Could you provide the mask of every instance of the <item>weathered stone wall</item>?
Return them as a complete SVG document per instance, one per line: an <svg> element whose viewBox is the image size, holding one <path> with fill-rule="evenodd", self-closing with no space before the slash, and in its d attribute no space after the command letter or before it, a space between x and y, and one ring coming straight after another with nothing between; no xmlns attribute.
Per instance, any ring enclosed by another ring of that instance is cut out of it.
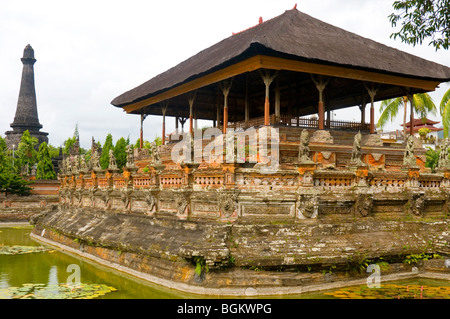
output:
<svg viewBox="0 0 450 319"><path fill-rule="evenodd" d="M272 287L283 288L299 285L314 285L366 277L368 275L356 271L358 266L369 260L376 261L381 257L391 265L384 273L410 272L412 266L401 263L408 254L435 253L445 256L450 255L449 241L450 237L448 221L429 221L385 220L370 218L338 223L311 220L301 223L288 223L282 222L253 224L242 221L231 223L221 223L179 219L167 216L158 217L74 207L65 208L56 206L31 219L36 226L33 232L36 236L69 246L81 253L91 255L121 267L127 267L140 273L153 276L166 285L170 282L201 288L226 289L248 287ZM207 266L199 277L195 272L197 257ZM326 276L324 270L333 270L334 274ZM187 287L179 289L190 291Z"/></svg>
<svg viewBox="0 0 450 319"><path fill-rule="evenodd" d="M2 193L0 196L0 222L25 222L29 220L32 215L40 213L47 208L52 205L58 204L59 200L59 195L36 195L24 196L10 195L6 196Z"/></svg>

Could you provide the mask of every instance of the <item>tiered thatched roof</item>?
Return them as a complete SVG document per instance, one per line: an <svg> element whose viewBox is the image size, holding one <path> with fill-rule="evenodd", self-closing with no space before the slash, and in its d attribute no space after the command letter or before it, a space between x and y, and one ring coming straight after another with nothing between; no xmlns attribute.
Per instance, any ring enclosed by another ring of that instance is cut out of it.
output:
<svg viewBox="0 0 450 319"><path fill-rule="evenodd" d="M309 74L322 74L334 78L328 89L326 104L331 110L358 104L367 93L363 85L375 82L379 88L376 99L380 100L402 95L408 87L411 93L431 91L440 83L450 81L450 68L384 45L321 21L294 9L254 27L229 37L189 58L176 66L115 98L111 103L115 106L122 107L129 113L139 113L160 114L159 108L152 107L163 101L170 101L170 105L178 108L177 112L183 112L187 106L185 94L198 89L198 106L203 118L209 118L215 114L214 104L218 98L217 82L229 77L235 77L232 90L239 101L245 91L245 83L250 86L250 92L263 91L258 69L280 70L279 82L284 97L290 96L290 101L282 100L282 107L298 108L298 114L313 112L317 102L317 96ZM256 113L261 103L257 102ZM168 111L168 115L175 115Z"/></svg>

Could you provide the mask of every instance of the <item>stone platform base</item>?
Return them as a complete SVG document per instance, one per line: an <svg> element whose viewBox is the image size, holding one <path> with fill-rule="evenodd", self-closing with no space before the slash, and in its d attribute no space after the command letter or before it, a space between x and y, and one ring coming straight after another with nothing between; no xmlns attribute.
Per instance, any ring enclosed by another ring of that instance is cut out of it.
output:
<svg viewBox="0 0 450 319"><path fill-rule="evenodd" d="M230 296L273 295L294 294L366 283L370 274L365 272L368 263L383 261L381 280L386 281L424 276L436 276L442 279L450 279L450 269L446 268L445 261L449 254L448 242L450 234L448 221L434 222L365 220L361 222L333 224L320 222L305 224L232 224L210 223L99 211L92 209L64 209L56 207L32 218L35 225L32 237L71 252L160 285L191 293ZM423 261L413 265L402 262L408 255L421 253L438 254L443 258Z"/></svg>

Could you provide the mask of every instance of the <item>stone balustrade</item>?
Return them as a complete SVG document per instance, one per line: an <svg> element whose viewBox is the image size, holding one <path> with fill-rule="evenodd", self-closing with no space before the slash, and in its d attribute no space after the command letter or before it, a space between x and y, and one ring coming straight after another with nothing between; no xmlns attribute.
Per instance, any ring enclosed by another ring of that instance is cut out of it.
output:
<svg viewBox="0 0 450 319"><path fill-rule="evenodd" d="M428 211L434 216L445 216L448 210L450 179L450 170L437 173L422 172L417 167L405 168L400 171L372 170L367 166L350 167L346 169L324 168L316 163L300 164L263 174L257 163L252 169L247 165L236 163L202 168L197 165L189 165L167 166L156 170L152 165L147 173L141 169L124 167L123 172L110 169L85 172L74 172L60 175L60 205L87 207L153 216L171 216L183 219L191 218L230 221L253 219L277 220L284 219L300 222L305 219L342 218L376 216L382 216L384 212L392 215L392 206L401 215L426 216Z"/></svg>

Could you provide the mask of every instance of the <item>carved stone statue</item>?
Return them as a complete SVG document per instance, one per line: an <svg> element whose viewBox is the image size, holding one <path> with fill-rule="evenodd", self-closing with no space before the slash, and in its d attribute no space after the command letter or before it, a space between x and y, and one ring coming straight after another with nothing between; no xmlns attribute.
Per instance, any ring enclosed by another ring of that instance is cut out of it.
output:
<svg viewBox="0 0 450 319"><path fill-rule="evenodd" d="M403 164L405 166L417 166L417 163L416 158L414 154L414 138L411 134L408 138L406 146L404 155Z"/></svg>
<svg viewBox="0 0 450 319"><path fill-rule="evenodd" d="M69 155L66 159L66 173L69 174L73 173L73 169L72 162L70 157Z"/></svg>
<svg viewBox="0 0 450 319"><path fill-rule="evenodd" d="M131 167L135 167L134 160L134 151L132 146L131 145L127 145L126 150L127 154L127 158L126 167L130 168Z"/></svg>
<svg viewBox="0 0 450 319"><path fill-rule="evenodd" d="M373 207L373 198L371 194L358 194L358 196L355 203L355 207L356 211L360 216L364 217L368 216L371 212Z"/></svg>
<svg viewBox="0 0 450 319"><path fill-rule="evenodd" d="M81 155L80 158L80 171L84 173L87 173L88 171L88 169L86 161L85 155Z"/></svg>
<svg viewBox="0 0 450 319"><path fill-rule="evenodd" d="M234 212L236 212L238 206L237 202L238 194L236 193L225 192L220 194L219 193L218 201L218 205L220 210L225 217L230 217L232 216Z"/></svg>
<svg viewBox="0 0 450 319"><path fill-rule="evenodd" d="M158 147L155 142L153 142L150 144L151 162L153 164L161 164L161 160L159 151Z"/></svg>
<svg viewBox="0 0 450 319"><path fill-rule="evenodd" d="M75 155L74 158L74 165L73 167L74 173L79 173L80 169L81 169L80 164L80 157L79 155Z"/></svg>
<svg viewBox="0 0 450 319"><path fill-rule="evenodd" d="M92 152L91 159L91 165L92 169L96 170L100 170L101 168L100 163L100 159L97 148Z"/></svg>
<svg viewBox="0 0 450 319"><path fill-rule="evenodd" d="M362 152L361 151L361 134L359 131L355 136L353 145L351 158L350 163L352 165L363 166L364 164L362 160L361 159Z"/></svg>
<svg viewBox="0 0 450 319"><path fill-rule="evenodd" d="M448 138L446 138L443 142L440 153L439 154L438 164L437 167L440 168L450 168L450 161L449 157L450 153L450 142Z"/></svg>
<svg viewBox="0 0 450 319"><path fill-rule="evenodd" d="M300 195L298 200L297 203L297 218L302 219L314 219L318 218L319 210L319 197L316 195Z"/></svg>
<svg viewBox="0 0 450 319"><path fill-rule="evenodd" d="M298 161L300 164L311 163L315 163L311 160L310 156L309 141L309 135L308 131L304 129L301 134L300 139L299 150L298 157Z"/></svg>
<svg viewBox="0 0 450 319"><path fill-rule="evenodd" d="M109 150L109 167L107 168L112 169L117 169L117 165L116 160L114 155L113 150Z"/></svg>

